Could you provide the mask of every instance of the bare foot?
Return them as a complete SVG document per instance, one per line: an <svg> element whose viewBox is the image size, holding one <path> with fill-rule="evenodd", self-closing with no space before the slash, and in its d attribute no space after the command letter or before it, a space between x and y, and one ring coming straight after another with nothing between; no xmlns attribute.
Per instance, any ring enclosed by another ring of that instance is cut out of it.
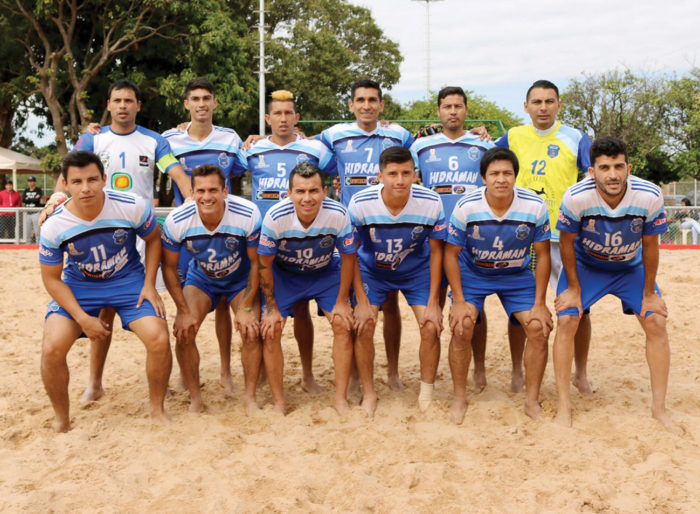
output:
<svg viewBox="0 0 700 514"><path fill-rule="evenodd" d="M286 413L286 404L282 402L283 403L277 403L273 404L273 411L284 416Z"/></svg>
<svg viewBox="0 0 700 514"><path fill-rule="evenodd" d="M198 413L200 413L204 411L204 405L201 401L197 401L191 400L189 408L189 412Z"/></svg>
<svg viewBox="0 0 700 514"><path fill-rule="evenodd" d="M70 423L68 419L62 420L56 418L52 424L52 427L55 433L64 433L69 431L70 427Z"/></svg>
<svg viewBox="0 0 700 514"><path fill-rule="evenodd" d="M351 375L349 379L347 394L349 395L353 393L358 393L360 390L360 382L359 377Z"/></svg>
<svg viewBox="0 0 700 514"><path fill-rule="evenodd" d="M250 399L246 398L244 400L245 412L248 417L255 417L260 410L255 400L256 399Z"/></svg>
<svg viewBox="0 0 700 514"><path fill-rule="evenodd" d="M101 386L98 387L88 386L85 390L80 399L80 403L86 403L96 401L106 394Z"/></svg>
<svg viewBox="0 0 700 514"><path fill-rule="evenodd" d="M394 392L402 392L405 388L397 373L396 375L387 376L387 384L390 389Z"/></svg>
<svg viewBox="0 0 700 514"><path fill-rule="evenodd" d="M233 395L235 392L235 384L230 374L220 376L219 383L224 389L227 395Z"/></svg>
<svg viewBox="0 0 700 514"><path fill-rule="evenodd" d="M553 421L558 424L565 427L570 428L572 425L571 410L568 408L559 408L555 417Z"/></svg>
<svg viewBox="0 0 700 514"><path fill-rule="evenodd" d="M347 401L347 399L343 398L341 399L336 399L334 407L340 416L344 416L348 414L350 411L350 407Z"/></svg>
<svg viewBox="0 0 700 514"><path fill-rule="evenodd" d="M473 376L475 388L476 392L480 392L484 390L487 384L485 369L477 369L475 366Z"/></svg>
<svg viewBox="0 0 700 514"><path fill-rule="evenodd" d="M151 412L151 423L159 425L166 426L171 425L172 421L165 411L161 411L157 412Z"/></svg>
<svg viewBox="0 0 700 514"><path fill-rule="evenodd" d="M589 395L593 393L592 389L586 375L584 374L579 375L577 372L572 378L572 383L578 390L581 394L585 394Z"/></svg>
<svg viewBox="0 0 700 514"><path fill-rule="evenodd" d="M176 384L172 389L176 392L183 392L187 391L187 388L183 378L181 376L180 378Z"/></svg>
<svg viewBox="0 0 700 514"><path fill-rule="evenodd" d="M455 424L460 425L463 421L468 407L468 403L465 397L455 397L452 404L450 408L450 421Z"/></svg>
<svg viewBox="0 0 700 514"><path fill-rule="evenodd" d="M373 418L377 405L378 399L376 394L368 394L366 392L362 399L361 403L362 407L367 413L368 417Z"/></svg>
<svg viewBox="0 0 700 514"><path fill-rule="evenodd" d="M315 380L315 376L311 375L302 379L302 389L306 392L312 395L318 395L322 393L322 391Z"/></svg>
<svg viewBox="0 0 700 514"><path fill-rule="evenodd" d="M524 406L524 410L527 415L534 420L539 420L542 411L541 407L538 402L531 403L526 401Z"/></svg>
<svg viewBox="0 0 700 514"><path fill-rule="evenodd" d="M683 436L685 434L685 430L674 422L667 411L663 410L656 413L652 411L652 417L658 421L669 431L679 436Z"/></svg>
<svg viewBox="0 0 700 514"><path fill-rule="evenodd" d="M524 379L523 375L522 370L512 372L510 392L515 393L521 393L525 391L524 383Z"/></svg>

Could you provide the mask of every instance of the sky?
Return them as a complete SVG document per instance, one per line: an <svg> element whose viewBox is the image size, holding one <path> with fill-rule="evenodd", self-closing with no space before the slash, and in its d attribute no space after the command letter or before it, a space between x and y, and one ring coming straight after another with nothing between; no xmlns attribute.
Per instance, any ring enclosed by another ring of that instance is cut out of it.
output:
<svg viewBox="0 0 700 514"><path fill-rule="evenodd" d="M649 73L674 72L681 74L700 64L700 3L696 0L490 0L479 2L468 0L430 0L431 89L436 90L449 84L472 90L523 118L524 95L530 84L539 79L548 79L564 89L569 81L586 73L597 73L615 69ZM399 44L404 60L401 66L401 80L389 92L402 103L426 98L426 2L422 0L350 0L352 4L367 7L386 36Z"/></svg>

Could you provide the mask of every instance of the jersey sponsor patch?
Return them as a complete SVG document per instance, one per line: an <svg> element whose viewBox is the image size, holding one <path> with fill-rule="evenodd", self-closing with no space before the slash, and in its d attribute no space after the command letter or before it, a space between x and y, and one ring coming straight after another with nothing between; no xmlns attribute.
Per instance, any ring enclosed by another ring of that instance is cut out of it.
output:
<svg viewBox="0 0 700 514"><path fill-rule="evenodd" d="M126 173L114 173L111 178L111 188L115 190L119 190L123 191L132 189L133 185L133 181L131 176Z"/></svg>
<svg viewBox="0 0 700 514"><path fill-rule="evenodd" d="M139 166L144 167L149 167L148 156L144 155L140 155L139 158Z"/></svg>

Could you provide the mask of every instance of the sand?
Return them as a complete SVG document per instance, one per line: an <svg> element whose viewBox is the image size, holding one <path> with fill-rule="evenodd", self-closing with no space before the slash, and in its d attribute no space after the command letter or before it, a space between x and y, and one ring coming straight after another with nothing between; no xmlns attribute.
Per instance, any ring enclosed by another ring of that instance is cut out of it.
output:
<svg viewBox="0 0 700 514"><path fill-rule="evenodd" d="M80 339L69 354L72 431L61 435L51 431L52 410L39 375L40 341L47 296L41 284L35 250L0 251L3 272L0 332L0 509L4 512L131 512L366 511L389 512L700 512L700 352L698 348L699 254L691 250L662 252L659 282L670 310L669 325L672 349L671 376L667 404L675 420L687 431L683 438L670 434L649 416L650 390L642 333L634 317L621 315L618 301L609 296L593 308L593 341L590 356L590 378L595 391L591 397L574 393L574 427L568 430L552 423L556 401L551 354L540 395L544 411L541 421L532 421L522 413L523 395L509 393L510 370L505 314L495 298L488 299L489 325L487 359L488 387L479 394L470 391L470 405L463 426L456 427L447 420L452 387L447 360L448 332L443 333L435 404L425 415L417 410L418 370L418 335L409 308L402 302L404 334L400 365L406 392L391 393L384 382L386 369L383 344L377 335L376 383L380 400L375 419L369 421L353 396L351 413L341 420L332 408L333 381L330 328L324 319L316 318L315 372L324 394L312 397L301 390L299 356L288 323L283 341L286 358L285 389L290 413L285 418L271 412L269 388L259 390L260 415L252 419L244 416L238 335L234 336L233 370L238 393L228 398L218 383L219 361L212 318L206 320L199 335L203 396L209 410L203 414L188 414L186 393L176 393L165 402L174 423L168 428L152 427L148 418L144 347L132 334L117 328L105 374L106 397L82 406L78 401L87 378L87 342ZM167 299L169 313L174 314L173 302Z"/></svg>

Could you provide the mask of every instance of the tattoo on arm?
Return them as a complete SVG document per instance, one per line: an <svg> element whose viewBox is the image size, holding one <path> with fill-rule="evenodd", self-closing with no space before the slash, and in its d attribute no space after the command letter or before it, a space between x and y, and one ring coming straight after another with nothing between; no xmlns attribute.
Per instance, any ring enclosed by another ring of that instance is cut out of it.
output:
<svg viewBox="0 0 700 514"><path fill-rule="evenodd" d="M266 307L266 311L268 314L272 312L272 309L276 306L273 289L273 285L265 279L263 271L269 269L264 264L260 258L259 261L259 275L260 285L265 299Z"/></svg>

